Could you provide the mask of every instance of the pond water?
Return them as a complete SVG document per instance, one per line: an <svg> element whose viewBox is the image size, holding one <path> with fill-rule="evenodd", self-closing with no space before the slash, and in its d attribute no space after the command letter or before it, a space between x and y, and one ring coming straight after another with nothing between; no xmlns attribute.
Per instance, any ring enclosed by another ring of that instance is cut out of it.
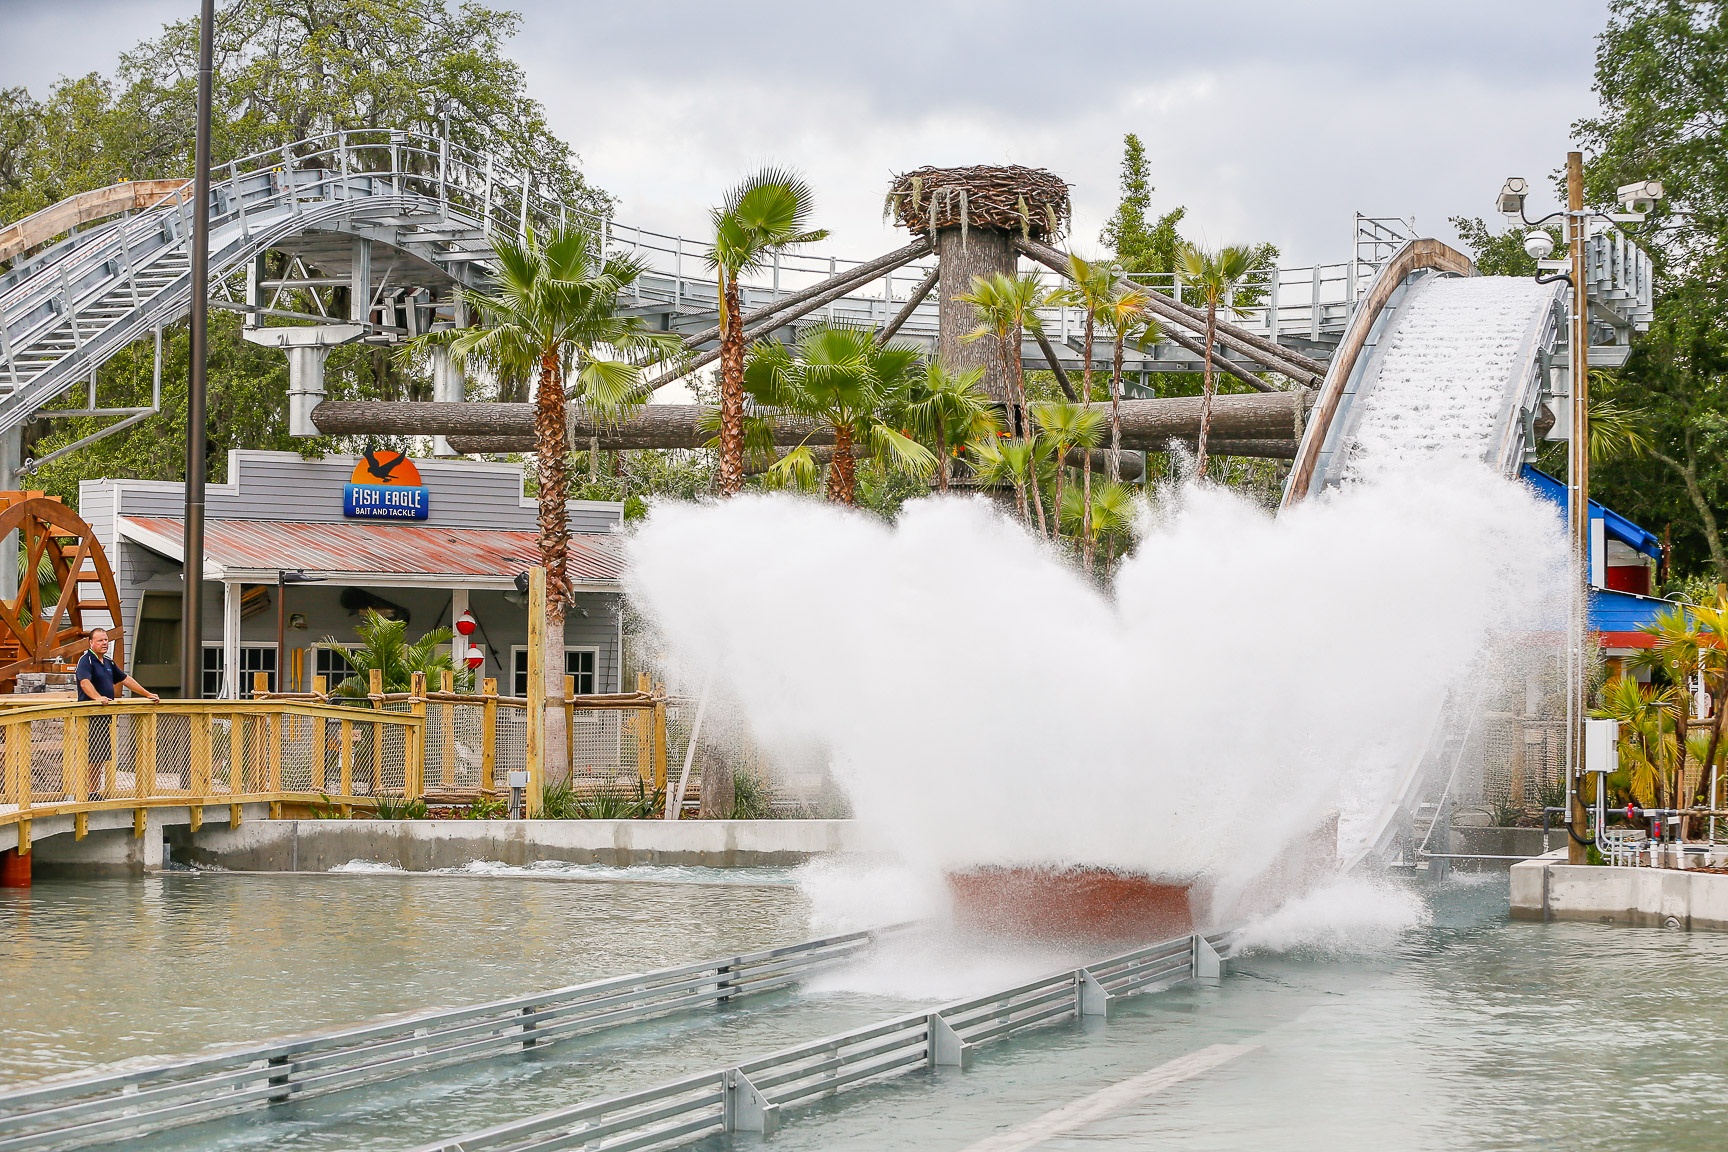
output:
<svg viewBox="0 0 1728 1152"><path fill-rule="evenodd" d="M1108 1021L1060 1026L980 1050L971 1070L918 1074L790 1113L772 1143L779 1149L950 1149L969 1152L1106 1147L1198 1150L1375 1148L1468 1150L1728 1147L1728 935L1509 921L1504 878L1412 888L1426 922L1365 951L1340 946L1352 933L1286 933L1284 952L1244 955L1219 987L1186 987L1118 1002ZM52 882L0 895L0 1007L9 1023L0 1061L8 1082L130 1056L175 1053L421 1007L464 1002L806 938L809 906L784 874L762 873L751 884L706 884L699 873L668 873L652 884L495 877L170 875L140 880ZM801 993L767 996L723 1010L643 1024L552 1049L162 1135L127 1146L148 1149L401 1148L771 1051L1040 969L1068 962L1061 955L975 955L906 946Z"/></svg>

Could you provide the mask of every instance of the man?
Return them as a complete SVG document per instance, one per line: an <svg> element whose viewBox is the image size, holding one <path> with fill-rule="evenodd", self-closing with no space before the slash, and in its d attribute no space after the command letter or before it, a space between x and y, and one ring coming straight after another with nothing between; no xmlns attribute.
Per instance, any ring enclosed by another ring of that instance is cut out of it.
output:
<svg viewBox="0 0 1728 1152"><path fill-rule="evenodd" d="M97 628L92 632L89 650L80 657L75 674L81 700L107 705L118 699L120 688L129 688L136 694L158 703L161 698L145 688L107 657L110 641L107 629ZM101 793L107 766L112 759L111 717L103 716L90 719L87 773L89 799L104 799Z"/></svg>

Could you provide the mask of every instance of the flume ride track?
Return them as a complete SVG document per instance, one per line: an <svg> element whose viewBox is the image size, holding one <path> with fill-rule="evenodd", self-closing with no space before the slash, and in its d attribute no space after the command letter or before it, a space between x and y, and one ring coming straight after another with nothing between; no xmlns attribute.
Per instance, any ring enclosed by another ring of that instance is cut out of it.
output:
<svg viewBox="0 0 1728 1152"><path fill-rule="evenodd" d="M1479 294L1489 279L1505 283L1507 302L1492 324L1479 322L1474 331L1467 316L1448 333L1466 345L1491 344L1497 336L1501 352L1478 389L1454 388L1451 395L1475 406L1477 436L1418 443L1414 436L1400 458L1416 463L1452 454L1474 457L1507 478L1515 478L1534 450L1550 368L1565 337L1564 287L1507 278L1480 278L1469 258L1437 240L1423 239L1406 242L1380 269L1363 296L1330 363L1286 483L1282 504L1287 509L1352 479L1377 450L1365 430L1375 419L1377 406L1395 409L1398 398L1376 394L1396 388L1397 360L1425 338L1421 323L1433 324L1446 295ZM1446 702L1439 702L1430 720L1424 749L1401 774L1393 801L1376 819L1362 847L1345 861L1347 869L1411 857L1414 816L1425 807L1433 808L1462 761L1464 740Z"/></svg>

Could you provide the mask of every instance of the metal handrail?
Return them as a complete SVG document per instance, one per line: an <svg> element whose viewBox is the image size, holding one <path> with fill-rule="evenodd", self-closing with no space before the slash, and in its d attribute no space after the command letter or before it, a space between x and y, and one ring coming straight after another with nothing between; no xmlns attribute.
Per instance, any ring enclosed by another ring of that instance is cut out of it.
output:
<svg viewBox="0 0 1728 1152"><path fill-rule="evenodd" d="M115 1072L79 1076L0 1092L0 1152L48 1146L68 1146L184 1126L271 1103L311 1098L514 1051L545 1048L576 1036L785 988L811 974L855 956L900 926L817 938L802 943L581 984L454 1009L439 1010Z"/></svg>
<svg viewBox="0 0 1728 1152"><path fill-rule="evenodd" d="M1218 977L1223 969L1214 946L1224 938L1194 935L1124 953L1084 968L1066 970L1010 988L832 1035L759 1058L627 1094L584 1103L422 1145L416 1152L539 1152L578 1147L604 1152L650 1147L668 1147L713 1132L774 1132L784 1108L815 1096L829 1096L847 1087L941 1066L967 1067L975 1046L1065 1019L1107 1014L1109 1002L1118 996L1165 987L1184 980Z"/></svg>

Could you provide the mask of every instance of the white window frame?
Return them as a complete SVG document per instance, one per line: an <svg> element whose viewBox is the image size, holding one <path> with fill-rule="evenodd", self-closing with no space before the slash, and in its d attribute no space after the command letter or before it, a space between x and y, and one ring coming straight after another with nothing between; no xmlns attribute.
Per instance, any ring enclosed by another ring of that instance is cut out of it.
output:
<svg viewBox="0 0 1728 1152"><path fill-rule="evenodd" d="M594 669L592 674L594 692L578 694L595 694L599 691L600 675L599 647L595 645L565 645L567 668L569 654L577 652L589 653L593 657ZM527 645L512 645L510 649L509 680L512 696L526 696L526 684L517 685L516 680L517 654L522 653L525 659Z"/></svg>
<svg viewBox="0 0 1728 1152"><path fill-rule="evenodd" d="M307 674L307 690L310 691L312 679L318 675L317 666L317 651L322 650L336 649L346 652L354 652L362 649L364 645L357 643L327 643L320 641L307 646L314 654L311 661L312 665ZM326 689L332 689L340 680L326 682Z"/></svg>

